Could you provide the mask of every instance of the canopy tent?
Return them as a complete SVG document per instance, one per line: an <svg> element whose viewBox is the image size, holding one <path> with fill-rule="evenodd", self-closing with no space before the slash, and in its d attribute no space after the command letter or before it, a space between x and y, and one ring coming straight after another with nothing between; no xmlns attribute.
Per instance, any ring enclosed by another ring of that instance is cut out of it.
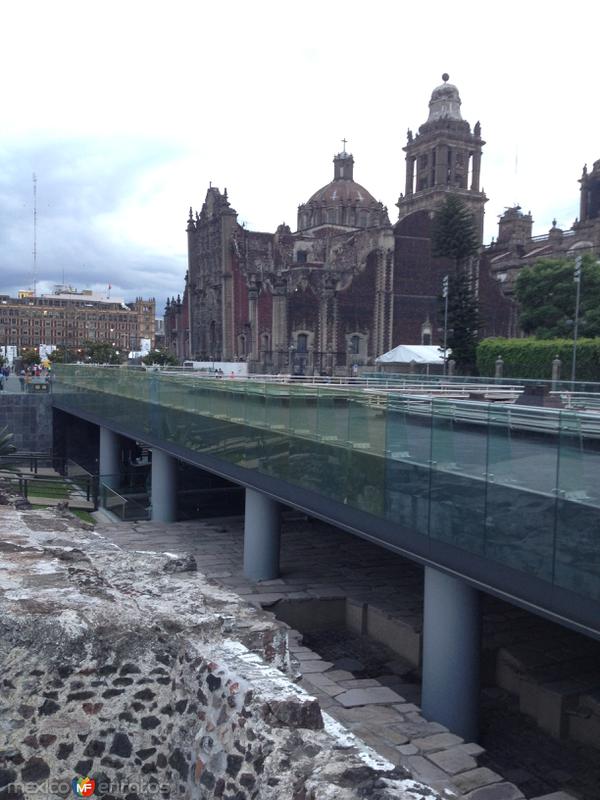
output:
<svg viewBox="0 0 600 800"><path fill-rule="evenodd" d="M444 362L443 353L439 346L435 345L399 345L376 359L376 364L390 364L399 363L408 364L412 362L417 364L436 365L442 366Z"/></svg>

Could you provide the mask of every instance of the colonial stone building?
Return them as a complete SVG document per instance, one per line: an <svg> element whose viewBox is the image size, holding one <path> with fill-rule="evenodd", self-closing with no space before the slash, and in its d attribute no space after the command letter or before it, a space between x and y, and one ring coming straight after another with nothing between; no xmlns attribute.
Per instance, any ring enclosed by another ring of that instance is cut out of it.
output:
<svg viewBox="0 0 600 800"><path fill-rule="evenodd" d="M139 350L143 339L150 340L150 347L154 347L155 337L154 333L155 299L138 297L135 301L127 304L120 298L109 298L88 290L77 291L71 287L57 286L52 294L37 296L25 291L17 299L0 293L0 347L15 348L18 354L23 347L37 347L41 344L77 348L88 342L109 342L124 351Z"/></svg>
<svg viewBox="0 0 600 800"><path fill-rule="evenodd" d="M600 255L600 159L594 163L591 173L584 166L580 184L580 215L569 230L563 230L557 227L556 219L547 234L539 236L532 236L533 221L531 212L524 214L520 206L508 208L499 220L498 237L485 251L493 273L502 286L506 295L512 296L517 275L523 267L530 266L540 259L573 257L578 254L589 253Z"/></svg>
<svg viewBox="0 0 600 800"><path fill-rule="evenodd" d="M377 356L399 344L442 342L437 310L443 277L453 267L447 262L431 255L431 228L433 212L449 193L457 195L473 212L481 243L485 197L479 186L483 142L479 122L473 128L461 117L459 93L444 74L443 83L432 92L428 118L416 135L407 132L405 190L398 202L399 220L392 226L386 207L354 179L354 157L344 148L333 158L333 179L298 207L296 231L282 223L273 234L251 231L239 224L226 192L211 186L199 213L190 211L187 227L189 261L183 298L169 300L165 314L166 343L179 357L203 360L247 359L253 372L346 373L355 365L373 365ZM475 291L479 294L487 335L507 335L510 320L510 302L505 300L486 263L474 258L470 268Z"/></svg>

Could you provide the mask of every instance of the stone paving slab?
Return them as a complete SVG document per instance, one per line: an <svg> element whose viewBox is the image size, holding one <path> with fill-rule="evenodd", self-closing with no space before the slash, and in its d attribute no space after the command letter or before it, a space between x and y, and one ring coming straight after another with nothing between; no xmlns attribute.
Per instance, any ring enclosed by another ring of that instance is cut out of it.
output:
<svg viewBox="0 0 600 800"><path fill-rule="evenodd" d="M511 783L501 782L479 788L465 795L465 800L521 800L524 796L516 786Z"/></svg>
<svg viewBox="0 0 600 800"><path fill-rule="evenodd" d="M454 777L453 782L459 791L466 794L478 788L502 781L502 777L486 767L477 767Z"/></svg>
<svg viewBox="0 0 600 800"><path fill-rule="evenodd" d="M477 763L474 758L463 751L459 748L452 748L438 752L427 754L427 758L440 767L446 772L453 776L459 773L475 769L477 767Z"/></svg>
<svg viewBox="0 0 600 800"><path fill-rule="evenodd" d="M401 697L387 687L378 686L366 689L353 689L338 695L337 700L340 704L347 708L358 706L381 704L390 704L403 701Z"/></svg>

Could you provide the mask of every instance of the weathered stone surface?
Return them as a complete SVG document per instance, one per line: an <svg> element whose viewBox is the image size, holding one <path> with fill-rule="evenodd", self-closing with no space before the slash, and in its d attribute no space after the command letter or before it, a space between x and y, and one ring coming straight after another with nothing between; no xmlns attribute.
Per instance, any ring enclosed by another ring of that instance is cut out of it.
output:
<svg viewBox="0 0 600 800"><path fill-rule="evenodd" d="M524 796L514 784L505 782L491 784L475 790L465 795L465 800L520 800Z"/></svg>
<svg viewBox="0 0 600 800"><path fill-rule="evenodd" d="M264 718L270 725L282 725L293 728L305 728L316 730L323 728L323 720L318 701L309 699L301 702L291 698L290 700L273 700L266 704L264 712Z"/></svg>
<svg viewBox="0 0 600 800"><path fill-rule="evenodd" d="M413 742L418 748L424 752L446 749L455 745L461 744L464 740L460 737L454 734L448 732L446 733L439 733L427 737L414 739Z"/></svg>
<svg viewBox="0 0 600 800"><path fill-rule="evenodd" d="M502 776L485 767L480 767L454 776L453 783L460 792L466 794L478 788L502 781ZM565 800L562 798L556 798L556 800Z"/></svg>
<svg viewBox="0 0 600 800"><path fill-rule="evenodd" d="M548 794L532 798L532 800L576 800L575 796L567 793L563 791L558 791Z"/></svg>
<svg viewBox="0 0 600 800"><path fill-rule="evenodd" d="M450 748L450 749L427 754L427 758L440 767L446 772L452 775L477 768L477 762L468 754L458 748Z"/></svg>
<svg viewBox="0 0 600 800"><path fill-rule="evenodd" d="M336 699L340 704L347 708L359 706L378 704L390 704L402 702L402 698L392 690L387 687L374 687L367 689L352 689L337 696Z"/></svg>
<svg viewBox="0 0 600 800"><path fill-rule="evenodd" d="M121 800L121 794L110 789L126 780L134 782L153 780L166 788L162 796L270 800L311 798L410 800L404 775L322 713L319 702L292 682L286 628L227 591L207 582L202 575L164 571L165 556L148 553L124 553L79 528L71 530L68 516L60 519L60 541L51 511L25 515L10 509L15 525L3 518L2 536L10 539L11 548L2 552L3 591L0 595L0 674L3 682L1 702L12 710L7 743L0 742L1 753L12 753L12 762L0 763L0 779L40 782L51 776L91 775L97 782L99 796ZM337 708L358 718L402 719L391 707ZM380 745L395 764L403 757L394 744L405 740L400 730L393 730L393 742ZM320 660L314 680L326 687L336 685L323 671L332 665ZM122 794L123 800L142 800L140 792ZM31 580L32 576L53 578L42 584ZM324 702L333 702L327 694L319 693Z"/></svg>
<svg viewBox="0 0 600 800"><path fill-rule="evenodd" d="M50 769L46 761L38 757L31 757L21 769L21 778L23 782L33 782L38 783L49 777L50 773Z"/></svg>
<svg viewBox="0 0 600 800"><path fill-rule="evenodd" d="M179 557L169 558L162 568L165 573L173 573L196 572L198 568L197 566L197 562L194 556L189 554L186 554Z"/></svg>

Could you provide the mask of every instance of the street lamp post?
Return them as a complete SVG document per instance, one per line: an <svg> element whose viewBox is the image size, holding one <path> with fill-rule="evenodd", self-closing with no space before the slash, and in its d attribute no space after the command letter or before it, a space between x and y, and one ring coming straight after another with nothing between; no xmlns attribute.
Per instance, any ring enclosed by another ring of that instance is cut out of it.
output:
<svg viewBox="0 0 600 800"><path fill-rule="evenodd" d="M574 281L576 285L576 297L573 342L571 378L571 391L574 391L574 387L576 375L577 343L578 335L579 313L580 303L581 281L582 256L577 256L575 260L574 275Z"/></svg>
<svg viewBox="0 0 600 800"><path fill-rule="evenodd" d="M443 367L443 375L446 376L447 368L447 339L448 317L448 308L449 286L449 276L447 275L443 277L442 288L442 295L444 299L444 327L443 350L443 358L444 362Z"/></svg>

